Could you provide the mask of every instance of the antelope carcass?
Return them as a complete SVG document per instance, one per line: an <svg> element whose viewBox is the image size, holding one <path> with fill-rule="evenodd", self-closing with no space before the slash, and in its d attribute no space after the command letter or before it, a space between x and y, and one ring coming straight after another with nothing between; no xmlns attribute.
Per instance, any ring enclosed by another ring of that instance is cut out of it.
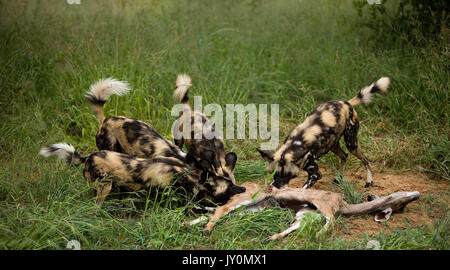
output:
<svg viewBox="0 0 450 270"><path fill-rule="evenodd" d="M324 215L326 219L326 223L322 229L316 234L316 237L325 233L335 220L335 215L340 214L344 216L351 216L362 215L371 213L380 214L378 217L387 212L389 213L400 211L409 203L419 198L420 194L418 191L410 192L397 192L384 197L380 197L374 196L371 201L358 204L349 204L344 201L342 195L335 192L311 189L305 189L284 187L280 189L273 186L263 185L251 182L247 182L241 185L246 188L245 192L233 196L225 205L217 207L212 217L203 216L188 223L188 225L193 225L210 218L204 230L205 235L209 235L218 220L222 217L232 212L259 211L269 207L273 207L278 206L291 209L296 212L296 221L286 230L280 233L270 236L267 240L274 240L285 236L300 227L300 223L305 213L312 212L317 212Z"/></svg>

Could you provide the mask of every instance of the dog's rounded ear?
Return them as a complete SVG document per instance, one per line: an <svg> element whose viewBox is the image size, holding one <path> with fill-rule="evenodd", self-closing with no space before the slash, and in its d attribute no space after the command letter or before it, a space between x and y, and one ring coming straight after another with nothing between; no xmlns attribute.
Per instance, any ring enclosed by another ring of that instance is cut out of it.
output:
<svg viewBox="0 0 450 270"><path fill-rule="evenodd" d="M267 150L263 150L256 148L256 149L260 154L262 158L266 161L270 163L274 161L274 154L271 152Z"/></svg>
<svg viewBox="0 0 450 270"><path fill-rule="evenodd" d="M231 172L232 171L234 170L237 159L237 155L233 152L228 152L225 157L226 167L230 168Z"/></svg>

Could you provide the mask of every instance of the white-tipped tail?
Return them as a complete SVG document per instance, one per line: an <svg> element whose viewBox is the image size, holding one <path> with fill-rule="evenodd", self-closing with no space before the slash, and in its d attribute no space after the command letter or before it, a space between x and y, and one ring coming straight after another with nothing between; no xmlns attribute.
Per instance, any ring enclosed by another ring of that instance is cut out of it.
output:
<svg viewBox="0 0 450 270"><path fill-rule="evenodd" d="M179 74L176 80L176 89L174 93L174 97L178 103L187 103L188 101L188 97L187 95L188 89L192 86L191 82L191 78L186 74Z"/></svg>
<svg viewBox="0 0 450 270"><path fill-rule="evenodd" d="M47 158L55 154L58 158L63 159L67 159L72 156L75 152L75 148L71 145L64 143L57 143L48 147L42 148L39 153L41 155Z"/></svg>
<svg viewBox="0 0 450 270"><path fill-rule="evenodd" d="M104 102L112 95L117 95L121 96L129 92L130 88L128 83L124 81L120 81L113 78L106 78L108 79L103 79L94 84L91 85L85 96L90 101Z"/></svg>
<svg viewBox="0 0 450 270"><path fill-rule="evenodd" d="M371 99L374 94L386 92L388 88L390 83L390 79L387 77L382 77L374 83L362 89L358 94L358 95L351 99L349 102L352 106L355 106L361 104L366 105L371 102Z"/></svg>
<svg viewBox="0 0 450 270"><path fill-rule="evenodd" d="M77 166L85 162L86 158L82 157L78 154L73 146L66 143L57 143L41 149L39 153L41 155L45 157L56 156L60 159L62 159L66 161L69 165Z"/></svg>
<svg viewBox="0 0 450 270"><path fill-rule="evenodd" d="M386 92L388 88L390 83L390 79L387 77L383 77L379 79L375 84L377 85L381 92Z"/></svg>
<svg viewBox="0 0 450 270"><path fill-rule="evenodd" d="M101 125L105 118L103 110L103 106L108 98L112 95L117 95L121 96L127 93L130 89L128 83L123 81L119 81L113 78L106 78L108 79L103 79L94 84L91 85L89 90L87 91L85 96L89 101L94 112L94 113L99 120Z"/></svg>

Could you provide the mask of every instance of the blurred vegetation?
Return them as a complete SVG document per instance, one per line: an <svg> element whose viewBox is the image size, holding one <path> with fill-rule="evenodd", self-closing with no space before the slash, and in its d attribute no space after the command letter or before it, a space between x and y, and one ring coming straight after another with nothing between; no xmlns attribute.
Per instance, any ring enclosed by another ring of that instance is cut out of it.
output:
<svg viewBox="0 0 450 270"><path fill-rule="evenodd" d="M366 18L365 25L371 28L380 38L384 39L388 38L401 40L422 46L434 41L439 41L443 39L448 43L448 37L450 33L450 6L449 1L445 0L380 0L376 3L365 0L354 0L352 5L357 9L359 16Z"/></svg>

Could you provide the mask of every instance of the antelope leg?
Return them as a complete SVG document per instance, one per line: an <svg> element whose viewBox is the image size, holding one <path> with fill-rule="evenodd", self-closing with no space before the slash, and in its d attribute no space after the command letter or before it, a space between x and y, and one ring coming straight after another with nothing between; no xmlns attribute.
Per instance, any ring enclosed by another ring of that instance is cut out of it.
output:
<svg viewBox="0 0 450 270"><path fill-rule="evenodd" d="M294 231L300 228L300 224L302 219L304 218L304 214L310 212L314 212L313 210L305 209L307 210L302 210L296 213L296 221L287 229L282 232L273 235L266 239L267 240L274 240L285 237L285 236Z"/></svg>
<svg viewBox="0 0 450 270"><path fill-rule="evenodd" d="M244 201L244 202L238 205L232 210L234 212L239 210L239 214L241 214L245 212L255 212L260 211L266 208L279 206L279 204L277 200L272 196L267 196L260 199L248 201ZM244 205L244 208L240 210L237 208L243 207Z"/></svg>
<svg viewBox="0 0 450 270"><path fill-rule="evenodd" d="M239 208L245 206L246 206L251 204L255 202L251 200L247 200L233 206L228 204L226 204L222 206L217 207L212 217L205 227L204 234L207 235L211 232L214 227L216 222L222 217ZM262 208L256 210L261 210L264 208ZM259 199L258 202L260 201Z"/></svg>
<svg viewBox="0 0 450 270"><path fill-rule="evenodd" d="M189 222L185 222L184 225L191 226L195 225L201 222L210 218L211 217L206 216L202 216L198 218Z"/></svg>
<svg viewBox="0 0 450 270"><path fill-rule="evenodd" d="M319 232L318 231L315 237L317 238L327 233L331 225L334 225L334 220L335 222L334 216L331 217L325 216L326 218L326 223Z"/></svg>
<svg viewBox="0 0 450 270"><path fill-rule="evenodd" d="M216 209L216 207L212 207L204 206L194 205L194 209L200 210L204 210L210 212L214 212Z"/></svg>
<svg viewBox="0 0 450 270"><path fill-rule="evenodd" d="M237 206L231 208L229 208L224 206L215 208L209 207L202 207L194 206L194 208L204 210L211 211L215 211L214 215L212 217L213 220L210 222L214 222L217 220L221 217L226 215L230 212L234 210ZM211 215L207 215L209 216L202 216L189 222L184 223L184 225L190 226L195 225L201 222L206 220L211 219ZM242 203L244 204L250 202L250 201L246 202ZM238 205L238 206L242 206L242 204ZM212 225L211 230L213 226Z"/></svg>

